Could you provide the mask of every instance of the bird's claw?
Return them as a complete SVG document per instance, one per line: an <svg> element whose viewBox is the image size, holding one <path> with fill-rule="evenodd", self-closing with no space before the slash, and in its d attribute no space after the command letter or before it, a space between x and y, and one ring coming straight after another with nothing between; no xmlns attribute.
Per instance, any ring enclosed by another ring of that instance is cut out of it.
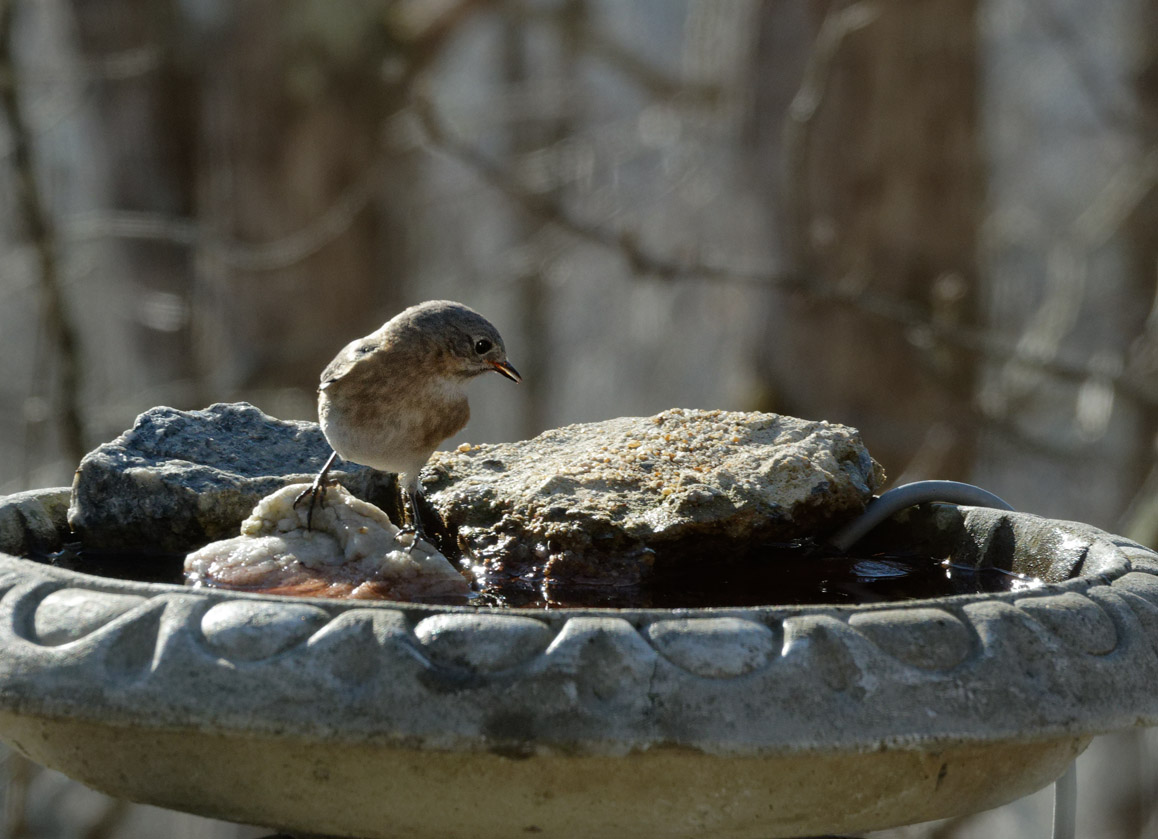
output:
<svg viewBox="0 0 1158 839"><path fill-rule="evenodd" d="M312 530L312 516L315 504L320 500L324 506L324 497L327 487L337 484L336 480L328 478L329 472L335 460L338 456L335 450L326 461L323 467L310 486L296 497L292 505L295 510L299 504L308 494L310 498L310 503L307 515L307 531Z"/></svg>
<svg viewBox="0 0 1158 839"><path fill-rule="evenodd" d="M303 500L308 496L310 497L309 507L307 513L307 531L312 530L312 515L316 505L324 506L326 490L331 486L335 485L336 481L329 480L323 481L315 480L312 484L300 493L295 499L292 506L296 509Z"/></svg>
<svg viewBox="0 0 1158 839"><path fill-rule="evenodd" d="M413 536L408 545L404 545L404 549L407 554L411 553L419 540L425 538L424 534L412 524L407 523L400 527L396 534L396 538L400 536L407 535Z"/></svg>

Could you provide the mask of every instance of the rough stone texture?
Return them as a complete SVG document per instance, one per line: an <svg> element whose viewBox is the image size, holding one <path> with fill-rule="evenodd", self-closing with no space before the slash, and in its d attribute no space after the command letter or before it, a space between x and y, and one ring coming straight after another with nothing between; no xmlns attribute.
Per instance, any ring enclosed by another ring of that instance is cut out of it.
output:
<svg viewBox="0 0 1158 839"><path fill-rule="evenodd" d="M464 550L487 576L519 578L531 586L561 583L632 586L646 579L655 565L724 556L760 540L786 540L825 533L862 510L884 478L853 428L768 414L673 409L651 418L626 418L556 429L521 443L462 447L454 452L437 452L422 475L428 501L450 530L443 547ZM190 412L158 407L141 415L131 430L83 458L75 483L68 519L86 548L186 552L231 536L261 498L318 471L331 450L314 424L278 421L241 402ZM333 473L356 497L390 507L397 499L393 477L349 464Z"/></svg>
<svg viewBox="0 0 1158 839"><path fill-rule="evenodd" d="M315 423L276 421L248 403L216 404L202 411L186 412L164 407L153 408L138 417L132 429L85 456L78 469L67 519L87 548L149 550L180 553L235 535L239 524L262 498L288 484L313 478L332 451ZM330 474L360 498L373 501L391 494L387 477L366 468L340 462Z"/></svg>
<svg viewBox="0 0 1158 839"><path fill-rule="evenodd" d="M529 572L551 580L632 586L647 576L655 564L724 555L762 539L784 541L825 533L862 510L885 477L852 428L772 414L672 409L650 418L623 418L550 430L528 442L462 447L452 452L436 452L422 477L426 496L469 555L485 562L490 573L523 577Z"/></svg>
<svg viewBox="0 0 1158 839"><path fill-rule="evenodd" d="M469 590L468 583L434 547L410 534L399 539L400 531L379 508L356 498L341 486L329 488L313 508L311 526L307 528L310 504L294 502L311 485L294 483L262 499L241 526L241 536L214 542L188 555L184 565L188 584L285 595L425 601L450 597L464 603Z"/></svg>
<svg viewBox="0 0 1158 839"><path fill-rule="evenodd" d="M68 495L51 489L30 491L8 496L0 510L0 551L18 555L44 554L60 549L60 534L67 526Z"/></svg>
<svg viewBox="0 0 1158 839"><path fill-rule="evenodd" d="M1082 525L989 509L914 510L949 550L998 567L1068 569L1071 575L1036 590L874 605L698 610L557 610L522 613L364 601L302 600L102 579L0 555L0 737L41 761L114 794L312 834L381 837L399 834L478 838L536 832L562 837L609 835L767 837L851 833L993 807L1054 780L1094 734L1158 721L1158 575L1155 553ZM214 765L214 772L188 773L189 765ZM834 800L862 803L834 809Z"/></svg>

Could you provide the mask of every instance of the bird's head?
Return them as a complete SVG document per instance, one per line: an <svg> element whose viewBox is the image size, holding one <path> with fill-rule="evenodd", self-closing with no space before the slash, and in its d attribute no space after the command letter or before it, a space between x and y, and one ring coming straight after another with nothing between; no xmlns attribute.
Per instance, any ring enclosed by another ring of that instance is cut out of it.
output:
<svg viewBox="0 0 1158 839"><path fill-rule="evenodd" d="M469 378L491 371L497 372L517 383L521 381L521 376L507 358L503 340L498 331L490 322L473 310L461 304L448 301L432 301L413 308L415 325L419 326L425 334L433 339L450 375L459 378Z"/></svg>

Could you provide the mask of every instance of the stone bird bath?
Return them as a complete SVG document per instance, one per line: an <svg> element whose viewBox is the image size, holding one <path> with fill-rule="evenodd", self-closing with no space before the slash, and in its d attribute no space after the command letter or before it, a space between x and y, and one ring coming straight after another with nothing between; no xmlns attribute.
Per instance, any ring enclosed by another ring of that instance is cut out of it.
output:
<svg viewBox="0 0 1158 839"><path fill-rule="evenodd" d="M992 565L1041 577L1047 584L1034 590L869 605L660 610L501 610L286 598L98 578L19 557L58 549L67 535L68 489L27 492L0 501L0 738L32 759L115 796L301 834L352 837L591 837L783 837L863 831L989 809L1034 791L1055 780L1096 734L1158 721L1158 554L1083 524L981 508L926 504L889 521L893 533L976 566Z"/></svg>

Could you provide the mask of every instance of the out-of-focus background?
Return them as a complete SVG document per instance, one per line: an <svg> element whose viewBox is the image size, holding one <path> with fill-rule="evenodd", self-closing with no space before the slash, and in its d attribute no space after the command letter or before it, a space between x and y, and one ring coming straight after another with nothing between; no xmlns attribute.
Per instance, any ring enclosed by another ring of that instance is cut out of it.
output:
<svg viewBox="0 0 1158 839"><path fill-rule="evenodd" d="M82 453L122 432L145 408L246 400L281 418L314 419L317 375L338 349L416 301L447 296L475 307L497 324L526 382L518 389L496 378L472 384L473 419L464 440L523 439L551 426L682 406L775 411L856 425L894 482L939 476L982 484L1024 511L1081 520L1158 545L1158 2L1054 0L635 0L0 0L0 493L67 484ZM3 836L35 839L168 836L245 839L260 832L111 801L9 754ZM1080 762L1080 836L1158 837L1158 737L1134 733L1099 739ZM880 834L880 838L1046 836L1049 802L1045 793L985 815Z"/></svg>

